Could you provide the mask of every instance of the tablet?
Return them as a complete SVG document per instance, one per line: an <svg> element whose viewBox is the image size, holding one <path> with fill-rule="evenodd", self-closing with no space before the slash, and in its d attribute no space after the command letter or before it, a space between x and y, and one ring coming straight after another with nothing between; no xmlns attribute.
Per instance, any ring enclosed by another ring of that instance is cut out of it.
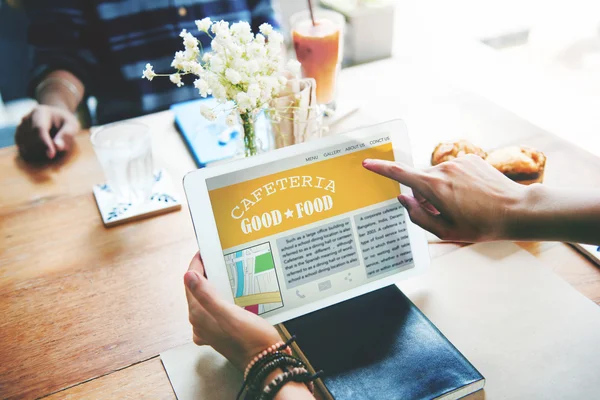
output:
<svg viewBox="0 0 600 400"><path fill-rule="evenodd" d="M411 193L409 188L366 170L361 163L366 158L394 160L413 165L407 130L403 121L396 120L350 132L280 149L260 155L191 172L184 177L184 187L194 227L208 278L228 300L276 324L366 293L420 273L430 265L425 233L412 223L396 197L401 193Z"/></svg>

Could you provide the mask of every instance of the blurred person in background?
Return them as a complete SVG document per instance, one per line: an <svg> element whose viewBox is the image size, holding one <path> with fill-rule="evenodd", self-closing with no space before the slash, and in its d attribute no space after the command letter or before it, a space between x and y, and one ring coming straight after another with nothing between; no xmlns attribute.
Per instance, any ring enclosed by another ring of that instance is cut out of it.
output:
<svg viewBox="0 0 600 400"><path fill-rule="evenodd" d="M150 62L156 70L169 71L175 50L181 45L180 32L184 29L191 32L197 31L195 21L207 17L231 22L248 21L255 33L261 24L266 22L277 28L277 22L271 0L197 0L179 1L157 0L148 1L136 0L106 1L24 0L22 4L30 21L28 37L34 48L33 72L28 91L39 103L21 122L15 134L15 140L21 155L26 161L46 161L71 148L74 135L81 129L75 113L82 101L93 95L97 99L96 122L102 124L164 110L174 103L197 98L197 90L185 79L186 86L178 88L167 80L159 80L151 83L140 77L145 65ZM210 48L210 38L206 35L198 35L204 49Z"/></svg>

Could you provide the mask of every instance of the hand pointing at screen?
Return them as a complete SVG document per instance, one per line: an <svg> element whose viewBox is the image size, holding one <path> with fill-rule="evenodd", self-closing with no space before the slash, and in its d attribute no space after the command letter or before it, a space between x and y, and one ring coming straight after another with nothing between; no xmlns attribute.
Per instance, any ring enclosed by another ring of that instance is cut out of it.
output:
<svg viewBox="0 0 600 400"><path fill-rule="evenodd" d="M537 184L526 186L513 182L478 156L469 155L423 170L419 170L403 164L380 160L364 160L363 165L366 169L395 180L412 189L414 195L402 194L398 199L406 209L413 222L444 240L472 242L500 240L556 240L600 244L600 192L596 189L566 189Z"/></svg>

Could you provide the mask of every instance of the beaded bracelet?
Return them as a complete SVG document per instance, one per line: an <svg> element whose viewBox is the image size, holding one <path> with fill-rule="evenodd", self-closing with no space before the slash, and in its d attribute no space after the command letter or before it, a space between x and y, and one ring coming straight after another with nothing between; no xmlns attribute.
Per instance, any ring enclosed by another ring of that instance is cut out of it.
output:
<svg viewBox="0 0 600 400"><path fill-rule="evenodd" d="M283 357L293 357L286 353L277 351L278 352L268 354L260 359L253 365L248 374L240 390L236 399L239 399L243 392L246 387L251 385L255 380L254 378L257 373L261 371L262 367L268 363Z"/></svg>
<svg viewBox="0 0 600 400"><path fill-rule="evenodd" d="M270 362L283 357L294 357L285 352L281 352L277 351L278 352L270 353L263 357L254 364L248 373L245 380L248 382L252 382L255 376L263 367L265 365Z"/></svg>
<svg viewBox="0 0 600 400"><path fill-rule="evenodd" d="M289 368L305 367L304 363L300 360L292 356L283 356L267 363L260 369L252 379L249 379L247 397L251 398L258 397L263 388L262 384L269 375L278 368L280 368L285 372L289 371Z"/></svg>
<svg viewBox="0 0 600 400"><path fill-rule="evenodd" d="M291 356L292 354L291 348L288 346L296 339L295 335L285 342L279 342L269 347L261 352L252 359L246 368L244 375L244 383L241 388L236 398L239 399L242 394L248 383L248 376L257 363L262 360L262 362L266 361L265 358L269 355L274 353L285 354ZM270 361L273 359L269 356Z"/></svg>
<svg viewBox="0 0 600 400"><path fill-rule="evenodd" d="M258 399L261 400L269 400L273 399L283 386L292 381L306 384L311 393L314 393L314 385L313 381L319 377L320 373L312 375L304 368L300 367L296 367L289 371L283 373L279 375L265 387L262 393Z"/></svg>
<svg viewBox="0 0 600 400"><path fill-rule="evenodd" d="M262 358L271 353L278 351L283 351L290 355L292 354L291 347L290 349L289 344L295 340L295 335L291 339L286 342L279 342L271 346L264 350L253 358L250 362L246 368L244 375L244 379L246 380L249 372L252 367Z"/></svg>

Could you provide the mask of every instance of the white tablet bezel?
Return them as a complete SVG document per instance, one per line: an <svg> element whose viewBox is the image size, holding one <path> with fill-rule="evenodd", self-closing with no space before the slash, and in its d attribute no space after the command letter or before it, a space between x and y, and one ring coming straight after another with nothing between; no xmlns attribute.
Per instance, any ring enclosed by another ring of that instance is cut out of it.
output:
<svg viewBox="0 0 600 400"><path fill-rule="evenodd" d="M413 166L409 136L405 123L401 120L393 120L379 124L358 129L347 133L328 137L276 150L263 154L193 171L185 175L183 183L192 220L207 276L222 296L233 304L234 300L227 271L206 183L206 179L250 168L287 158L353 141L361 141L368 137L380 134L390 135L395 159ZM414 263L414 267L343 292L291 309L277 312L273 311L264 318L272 324L276 324L369 292L421 273L429 267L430 260L425 232L407 219L407 227ZM409 187L400 185L402 193L413 193ZM278 171L265 171L265 175L277 172Z"/></svg>

